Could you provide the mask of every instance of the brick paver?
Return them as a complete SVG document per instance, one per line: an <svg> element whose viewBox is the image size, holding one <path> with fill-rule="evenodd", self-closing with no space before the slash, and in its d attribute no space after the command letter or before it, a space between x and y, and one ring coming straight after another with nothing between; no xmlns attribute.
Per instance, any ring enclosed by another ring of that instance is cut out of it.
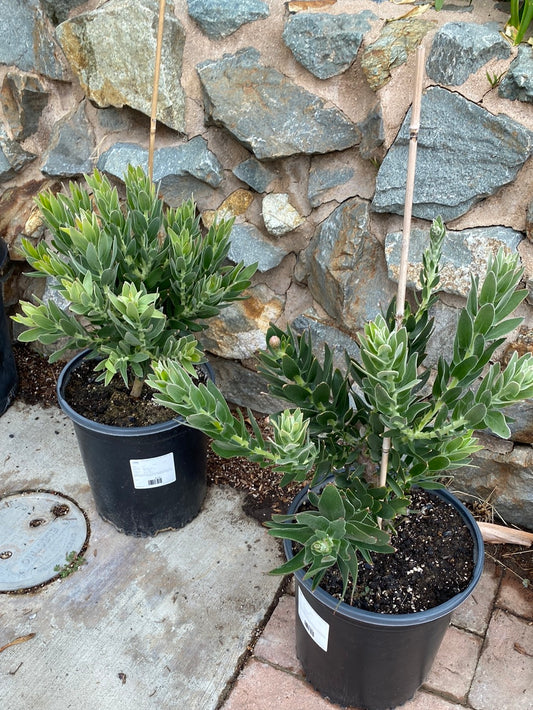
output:
<svg viewBox="0 0 533 710"><path fill-rule="evenodd" d="M494 601L500 585L502 576L501 570L495 563L490 560L486 560L482 576L477 586L472 594L454 613L452 619L452 624L459 627L484 636L489 623Z"/></svg>
<svg viewBox="0 0 533 710"><path fill-rule="evenodd" d="M497 608L488 629L485 645L482 652L469 697L470 705L477 710L531 710L533 706L533 624Z"/></svg>
<svg viewBox="0 0 533 710"><path fill-rule="evenodd" d="M446 633L433 665L425 686L433 691L442 692L454 700L461 702L465 701L473 679L482 643L482 639L478 636L451 626Z"/></svg>
<svg viewBox="0 0 533 710"><path fill-rule="evenodd" d="M295 640L295 602L294 597L285 594L280 600L262 635L255 646L254 655L259 659L267 661L295 673L304 674L296 655Z"/></svg>
<svg viewBox="0 0 533 710"><path fill-rule="evenodd" d="M533 620L533 588L525 588L520 579L510 572L506 572L504 576L496 602L497 606L512 612L516 615L521 616L527 619Z"/></svg>
<svg viewBox="0 0 533 710"><path fill-rule="evenodd" d="M429 692L419 691L412 700L401 706L401 710L464 710L464 706L446 700L439 696L428 693ZM333 707L329 709L333 710Z"/></svg>
<svg viewBox="0 0 533 710"><path fill-rule="evenodd" d="M327 701L306 682L302 679L256 660L252 660L246 667L240 676L229 698L223 706L223 710L331 710L338 707Z"/></svg>

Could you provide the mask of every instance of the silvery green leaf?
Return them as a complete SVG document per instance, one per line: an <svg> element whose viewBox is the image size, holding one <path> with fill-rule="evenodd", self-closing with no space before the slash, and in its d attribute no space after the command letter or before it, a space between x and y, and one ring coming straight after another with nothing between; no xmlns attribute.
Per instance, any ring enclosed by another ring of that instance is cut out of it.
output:
<svg viewBox="0 0 533 710"><path fill-rule="evenodd" d="M486 413L484 421L486 426L495 434L505 439L510 438L511 432L504 416L501 412L492 410Z"/></svg>

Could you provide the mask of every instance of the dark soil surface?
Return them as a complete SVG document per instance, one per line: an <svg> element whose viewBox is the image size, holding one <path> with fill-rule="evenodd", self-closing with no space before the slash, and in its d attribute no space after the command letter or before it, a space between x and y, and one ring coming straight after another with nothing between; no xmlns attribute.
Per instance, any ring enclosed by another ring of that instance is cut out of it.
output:
<svg viewBox="0 0 533 710"><path fill-rule="evenodd" d="M175 416L173 412L166 407L158 406L153 399L153 391L145 385L139 398L132 398L127 387L120 376L115 376L106 387L103 382L97 380L99 373L94 372L96 360L84 361L72 371L65 387L64 397L68 404L77 412L92 421L111 426L128 427L139 427L167 421Z"/></svg>
<svg viewBox="0 0 533 710"><path fill-rule="evenodd" d="M422 512L411 516L397 526L398 536L392 541L398 551L395 555L374 555L374 566L361 565L354 603L361 607L387 613L406 613L440 603L464 585L472 564L470 554L467 561L459 559L457 548L466 548L472 544L468 534L464 538L452 507L445 503L446 510L436 513L428 508L436 503L413 500L413 505ZM269 469L264 469L243 459L222 459L209 450L207 471L209 484L226 485L245 492L245 512L261 522L268 520L273 512L285 512L301 486L295 484L283 489L278 486L279 475ZM19 378L18 401L50 407L57 407L56 380L64 364L51 365L28 346L16 343L14 349ZM500 566L519 578L525 586L533 584L533 550L509 545L485 545L486 554ZM342 588L332 576L321 584L338 596ZM259 417L260 426L268 434L268 417ZM442 573L429 595L426 589L436 578L437 571ZM414 529L430 522L424 533L414 535ZM404 583L397 582L399 567L403 569ZM487 517L477 515L478 519L491 520ZM436 524L441 525L437 531L432 527ZM149 403L148 409L152 410L155 406Z"/></svg>
<svg viewBox="0 0 533 710"><path fill-rule="evenodd" d="M402 519L391 542L396 549L395 555L374 555L372 567L363 561L360 565L356 589L352 599L353 586L349 588L343 601L366 610L385 613L410 613L432 608L446 601L467 587L471 579L474 567L472 538L461 517L451 505L434 495L422 490L415 490L411 496L411 516ZM342 579L336 570L327 574L321 584L333 597L342 598Z"/></svg>

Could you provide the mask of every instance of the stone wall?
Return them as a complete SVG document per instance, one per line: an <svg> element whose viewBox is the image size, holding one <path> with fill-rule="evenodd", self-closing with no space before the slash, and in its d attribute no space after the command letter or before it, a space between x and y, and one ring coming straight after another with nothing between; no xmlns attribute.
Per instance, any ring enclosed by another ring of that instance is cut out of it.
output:
<svg viewBox="0 0 533 710"><path fill-rule="evenodd" d="M340 356L344 348L356 352L356 332L388 302L396 287L416 49L421 42L427 49L414 201L410 285L415 286L420 254L433 216L442 215L450 232L444 255L442 292L436 312L438 326L431 358L450 348L449 329L455 322L472 273L483 274L488 255L501 245L520 253L530 294L521 311L526 320L499 355L533 349L533 48L526 43L514 48L501 36L510 5L489 0L460 0L438 12L429 4L418 6L371 0L224 0L167 0L162 57L154 176L171 206L193 193L206 225L216 209L235 216L230 257L260 264L248 300L228 308L207 333L203 342L212 355L223 390L235 401L268 410L277 404L261 395L263 387L253 370L253 354L264 345L264 332L269 321L313 329L319 342L328 341ZM82 175L96 166L119 181L129 161L146 165L158 0L0 0L0 233L7 241L16 266L6 289L5 302L14 310L20 297L28 298L37 283L24 277L18 246L21 235L40 238L43 230L32 200L39 190ZM520 407L510 444L488 439L481 468L503 463L521 485L506 505L507 520L524 522L533 518L533 402ZM494 487L491 474L476 476L477 488L464 476L464 486L486 498ZM497 491L494 498L504 500L509 491Z"/></svg>

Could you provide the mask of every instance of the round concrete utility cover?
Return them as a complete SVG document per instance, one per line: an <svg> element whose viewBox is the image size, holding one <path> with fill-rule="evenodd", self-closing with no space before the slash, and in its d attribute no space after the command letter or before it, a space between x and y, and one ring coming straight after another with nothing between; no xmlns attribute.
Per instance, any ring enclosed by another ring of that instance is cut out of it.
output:
<svg viewBox="0 0 533 710"><path fill-rule="evenodd" d="M74 552L78 554L85 549L88 536L88 526L85 514L72 499L54 492L38 491L28 491L10 495L0 498L0 592L11 592L27 590L45 583L56 577L58 573L56 566L62 567L67 564L67 555Z"/></svg>

